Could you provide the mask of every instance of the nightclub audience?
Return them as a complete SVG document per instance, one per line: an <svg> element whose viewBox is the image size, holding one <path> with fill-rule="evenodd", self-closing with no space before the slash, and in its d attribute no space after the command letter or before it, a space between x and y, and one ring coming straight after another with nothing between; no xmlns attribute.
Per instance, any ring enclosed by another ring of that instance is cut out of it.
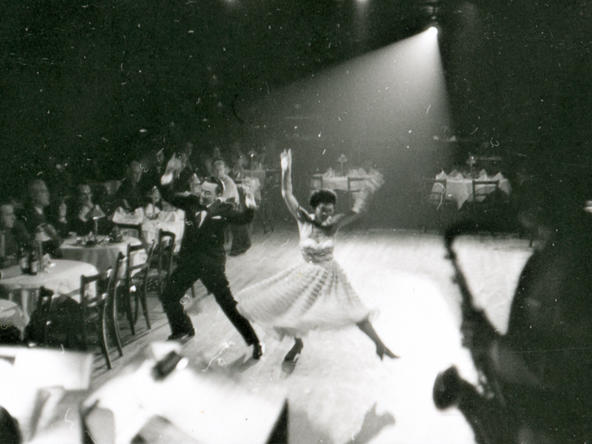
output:
<svg viewBox="0 0 592 444"><path fill-rule="evenodd" d="M16 264L18 257L19 246L27 245L30 241L30 237L23 224L16 219L13 204L9 201L0 203L0 267L4 267Z"/></svg>

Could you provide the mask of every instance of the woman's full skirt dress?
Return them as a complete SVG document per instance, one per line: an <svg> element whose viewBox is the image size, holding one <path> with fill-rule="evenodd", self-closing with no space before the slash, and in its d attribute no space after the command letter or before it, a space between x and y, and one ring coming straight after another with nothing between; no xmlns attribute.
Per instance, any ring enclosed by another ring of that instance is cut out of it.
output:
<svg viewBox="0 0 592 444"><path fill-rule="evenodd" d="M303 258L302 262L271 277L246 288L237 294L239 312L252 321L283 336L286 335L298 337L304 335L311 330L337 329L355 324L368 318L370 311L361 301L352 287L340 265L333 259L333 236L320 232L308 222L299 221L300 235L300 247Z"/></svg>

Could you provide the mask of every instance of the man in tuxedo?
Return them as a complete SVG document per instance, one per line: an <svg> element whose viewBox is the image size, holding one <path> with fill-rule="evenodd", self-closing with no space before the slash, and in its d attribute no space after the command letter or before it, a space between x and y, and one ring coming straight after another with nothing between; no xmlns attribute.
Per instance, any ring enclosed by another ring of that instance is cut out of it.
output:
<svg viewBox="0 0 592 444"><path fill-rule="evenodd" d="M129 164L126 177L122 182L117 192L117 195L121 206L128 211L134 211L136 208L143 207L145 200L144 192L146 191L142 182L143 172L143 167L141 163L134 160Z"/></svg>
<svg viewBox="0 0 592 444"><path fill-rule="evenodd" d="M253 219L255 203L254 199L247 199L246 209L241 212L236 210L234 206L220 200L224 187L223 183L215 177L207 177L200 186L199 194L189 193L185 195L173 194L171 187L174 173L168 170L161 178L162 192L165 199L173 205L185 211L185 231L178 259L178 266L171 276L161 297L161 301L168 318L172 332L170 339L174 340L194 336L194 329L191 321L179 301L196 280L200 279L208 291L213 294L217 302L248 345L253 345L252 357L259 360L263 353L262 346L251 324L236 309L236 302L231 293L225 273L226 255L224 249L224 231L229 223L248 223Z"/></svg>

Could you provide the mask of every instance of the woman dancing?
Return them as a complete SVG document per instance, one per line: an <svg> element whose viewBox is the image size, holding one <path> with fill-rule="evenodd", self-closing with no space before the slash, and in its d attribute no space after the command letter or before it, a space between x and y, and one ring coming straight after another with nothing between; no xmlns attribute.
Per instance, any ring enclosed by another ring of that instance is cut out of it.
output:
<svg viewBox="0 0 592 444"><path fill-rule="evenodd" d="M333 259L334 239L336 233L340 228L356 219L364 207L370 192L381 184L376 183L362 191L348 214L335 214L336 194L329 190L320 190L313 193L309 202L315 213L310 214L301 207L293 194L291 177L292 159L291 149L281 153L282 195L290 212L297 220L300 238L300 248L304 262L243 290L237 297L239 301L238 310L249 319L264 326L272 328L282 336L286 335L295 338L295 343L283 360L287 362L296 362L303 348L302 336L312 329L334 329L355 324L375 343L377 355L382 359L385 355L391 358L398 358L380 339L369 320L370 311L363 304L353 289L339 264Z"/></svg>

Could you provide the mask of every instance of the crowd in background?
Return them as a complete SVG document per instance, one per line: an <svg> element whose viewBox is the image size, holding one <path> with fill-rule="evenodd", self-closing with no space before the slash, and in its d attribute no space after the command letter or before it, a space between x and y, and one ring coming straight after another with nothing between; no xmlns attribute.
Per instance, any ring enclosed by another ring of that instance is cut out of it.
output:
<svg viewBox="0 0 592 444"><path fill-rule="evenodd" d="M168 203L163 200L159 189L160 179L166 167L167 160L173 153L184 165L175 181L175 193L197 192L204 177L215 176L225 183L224 200L229 200L240 206L241 184L247 170L265 171L266 150L254 150L244 153L237 142L227 151L216 145L208 152L195 149L193 142L187 142L176 148L166 147L156 147L126 165L125 178L111 177L104 181L91 180L93 172L77 169L76 165L56 164L53 171L41 171L29 180L25 190L15 189L3 191L0 201L0 256L4 266L14 264L21 248L36 240L42 243L44 252L57 255L62 240L70 235L85 236L89 234L110 234L114 227L112 220L115 211L133 212L141 208L146 218L156 218L161 211L172 209ZM248 246L238 247L234 253L239 254Z"/></svg>

